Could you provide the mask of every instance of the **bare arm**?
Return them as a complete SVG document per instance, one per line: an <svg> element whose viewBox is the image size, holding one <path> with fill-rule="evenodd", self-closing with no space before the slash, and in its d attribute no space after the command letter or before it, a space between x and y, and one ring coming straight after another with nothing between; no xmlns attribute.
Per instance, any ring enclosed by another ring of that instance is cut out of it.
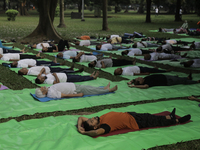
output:
<svg viewBox="0 0 200 150"><path fill-rule="evenodd" d="M85 131L85 129L81 126L83 122L87 121L89 119L85 117L79 117L77 123L78 127L78 131L81 132L81 131Z"/></svg>
<svg viewBox="0 0 200 150"><path fill-rule="evenodd" d="M45 72L45 68L42 68L40 72L37 76L38 77L39 77Z"/></svg>
<svg viewBox="0 0 200 150"><path fill-rule="evenodd" d="M106 68L106 67L103 61L101 61L101 66L102 64L101 68Z"/></svg>
<svg viewBox="0 0 200 150"><path fill-rule="evenodd" d="M53 52L58 52L58 48L57 45L53 45L56 47L56 50L53 50Z"/></svg>
<svg viewBox="0 0 200 150"><path fill-rule="evenodd" d="M146 46L141 40L140 42L145 48Z"/></svg>
<svg viewBox="0 0 200 150"><path fill-rule="evenodd" d="M80 133L82 134L92 136L90 137L101 135L105 133L105 130L102 128L98 128L100 129L88 131L81 131Z"/></svg>
<svg viewBox="0 0 200 150"><path fill-rule="evenodd" d="M19 61L21 59L9 59L9 61Z"/></svg>
<svg viewBox="0 0 200 150"><path fill-rule="evenodd" d="M143 89L149 88L149 85L145 84L146 85L129 85L129 87L134 87L138 88Z"/></svg>
<svg viewBox="0 0 200 150"><path fill-rule="evenodd" d="M85 53L83 52L82 52L78 53L78 55L74 58L78 59Z"/></svg>
<svg viewBox="0 0 200 150"><path fill-rule="evenodd" d="M54 76L56 80L53 82L53 84L60 83L60 81L56 73L51 74Z"/></svg>

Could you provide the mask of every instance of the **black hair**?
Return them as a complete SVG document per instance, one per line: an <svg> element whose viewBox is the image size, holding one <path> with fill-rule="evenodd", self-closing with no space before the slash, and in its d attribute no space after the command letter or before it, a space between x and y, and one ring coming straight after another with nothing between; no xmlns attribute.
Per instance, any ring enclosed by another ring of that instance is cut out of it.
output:
<svg viewBox="0 0 200 150"><path fill-rule="evenodd" d="M133 48L137 48L137 45L133 44L132 47Z"/></svg>
<svg viewBox="0 0 200 150"><path fill-rule="evenodd" d="M13 63L9 64L11 65L11 68L15 68L18 67L13 64Z"/></svg>
<svg viewBox="0 0 200 150"><path fill-rule="evenodd" d="M134 85L140 85L139 81L137 81L134 79L133 78L132 83L134 83Z"/></svg>
<svg viewBox="0 0 200 150"><path fill-rule="evenodd" d="M127 55L126 51L122 51L121 54L122 56Z"/></svg>
<svg viewBox="0 0 200 150"><path fill-rule="evenodd" d="M72 58L73 62L78 62L77 59L73 58L73 60Z"/></svg>
<svg viewBox="0 0 200 150"><path fill-rule="evenodd" d="M93 68L94 68L94 64L93 66L90 62L88 65L88 67Z"/></svg>
<svg viewBox="0 0 200 150"><path fill-rule="evenodd" d="M160 27L158 32L162 32L162 29Z"/></svg>
<svg viewBox="0 0 200 150"><path fill-rule="evenodd" d="M19 69L18 74L19 75L24 75L23 72L22 73Z"/></svg>
<svg viewBox="0 0 200 150"><path fill-rule="evenodd" d="M84 124L83 125L86 132L87 131L94 130L94 127L89 125L86 121L82 123Z"/></svg>
<svg viewBox="0 0 200 150"><path fill-rule="evenodd" d="M97 47L100 45L96 45L96 50L100 50L101 49Z"/></svg>
<svg viewBox="0 0 200 150"><path fill-rule="evenodd" d="M42 83L37 77L35 80L35 83L39 84L43 84Z"/></svg>

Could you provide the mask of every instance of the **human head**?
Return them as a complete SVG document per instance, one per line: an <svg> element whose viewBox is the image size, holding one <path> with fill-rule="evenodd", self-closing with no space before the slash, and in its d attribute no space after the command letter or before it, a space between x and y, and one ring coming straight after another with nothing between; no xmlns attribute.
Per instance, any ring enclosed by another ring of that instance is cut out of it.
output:
<svg viewBox="0 0 200 150"><path fill-rule="evenodd" d="M142 38L141 41L147 41L147 39L146 38Z"/></svg>
<svg viewBox="0 0 200 150"><path fill-rule="evenodd" d="M37 84L41 84L45 81L47 77L45 76L38 76L35 80L36 85Z"/></svg>
<svg viewBox="0 0 200 150"><path fill-rule="evenodd" d="M31 47L31 49L36 48L37 45L35 44L34 43Z"/></svg>
<svg viewBox="0 0 200 150"><path fill-rule="evenodd" d="M35 95L39 98L41 98L46 97L46 96L48 92L48 88L44 87L40 87L42 88L36 88L35 93Z"/></svg>
<svg viewBox="0 0 200 150"><path fill-rule="evenodd" d="M42 50L42 52L44 52L48 51L48 48L47 47L43 47Z"/></svg>
<svg viewBox="0 0 200 150"><path fill-rule="evenodd" d="M133 80L134 85L142 85L144 82L144 78L140 77L137 78Z"/></svg>
<svg viewBox="0 0 200 150"><path fill-rule="evenodd" d="M107 38L105 39L110 39L111 36L109 35L105 37Z"/></svg>
<svg viewBox="0 0 200 150"><path fill-rule="evenodd" d="M116 70L115 68L114 75L121 75L123 71L122 68L117 68Z"/></svg>
<svg viewBox="0 0 200 150"><path fill-rule="evenodd" d="M122 51L121 54L123 56L128 54L129 50L124 50L126 51Z"/></svg>
<svg viewBox="0 0 200 150"><path fill-rule="evenodd" d="M74 63L75 62L79 62L80 60L81 59L76 57L72 59Z"/></svg>
<svg viewBox="0 0 200 150"><path fill-rule="evenodd" d="M96 117L91 118L84 122L83 123L85 131L95 130L99 128L100 126L100 119L97 115Z"/></svg>
<svg viewBox="0 0 200 150"><path fill-rule="evenodd" d="M150 60L151 59L151 55L149 54L144 54L144 60Z"/></svg>
<svg viewBox="0 0 200 150"><path fill-rule="evenodd" d="M28 69L27 68L23 68L18 71L18 75L27 75L28 71Z"/></svg>
<svg viewBox="0 0 200 150"><path fill-rule="evenodd" d="M95 67L97 62L95 61L93 61L89 63L88 66L89 67L93 68L94 67Z"/></svg>
<svg viewBox="0 0 200 150"><path fill-rule="evenodd" d="M79 45L80 43L80 41L76 41L75 44L75 45Z"/></svg>
<svg viewBox="0 0 200 150"><path fill-rule="evenodd" d="M96 46L96 50L100 50L101 48L101 44L97 45Z"/></svg>
<svg viewBox="0 0 200 150"><path fill-rule="evenodd" d="M75 38L80 39L81 39L81 36Z"/></svg>
<svg viewBox="0 0 200 150"><path fill-rule="evenodd" d="M57 56L59 58L63 58L63 53L58 53Z"/></svg>
<svg viewBox="0 0 200 150"><path fill-rule="evenodd" d="M182 62L179 64L183 64L185 68L186 67L190 67L194 62L195 61L191 60L186 62Z"/></svg>
<svg viewBox="0 0 200 150"><path fill-rule="evenodd" d="M137 43L134 43L132 46L132 48L137 48Z"/></svg>
<svg viewBox="0 0 200 150"><path fill-rule="evenodd" d="M162 27L161 29L160 27L158 32L162 32Z"/></svg>
<svg viewBox="0 0 200 150"><path fill-rule="evenodd" d="M108 38L107 43L111 43L112 41L113 40L109 39Z"/></svg>
<svg viewBox="0 0 200 150"><path fill-rule="evenodd" d="M16 68L18 64L18 63L19 62L15 61L11 63L11 67L14 68Z"/></svg>
<svg viewBox="0 0 200 150"><path fill-rule="evenodd" d="M162 47L160 45L156 50L156 52L161 52L162 51Z"/></svg>

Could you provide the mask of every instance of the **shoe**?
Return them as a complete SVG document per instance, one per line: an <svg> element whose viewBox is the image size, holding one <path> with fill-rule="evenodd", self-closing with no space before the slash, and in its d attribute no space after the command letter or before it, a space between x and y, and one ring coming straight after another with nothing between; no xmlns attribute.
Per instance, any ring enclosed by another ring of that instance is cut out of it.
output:
<svg viewBox="0 0 200 150"><path fill-rule="evenodd" d="M172 118L170 119L176 119L175 114L176 109L175 107L169 116Z"/></svg>
<svg viewBox="0 0 200 150"><path fill-rule="evenodd" d="M183 123L189 121L191 119L191 115L188 115L184 116L178 119L179 123Z"/></svg>

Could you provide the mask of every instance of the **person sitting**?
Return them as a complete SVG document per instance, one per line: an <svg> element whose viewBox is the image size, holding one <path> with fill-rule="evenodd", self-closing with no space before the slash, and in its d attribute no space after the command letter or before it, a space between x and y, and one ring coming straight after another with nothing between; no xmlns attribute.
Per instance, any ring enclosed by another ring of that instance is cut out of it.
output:
<svg viewBox="0 0 200 150"><path fill-rule="evenodd" d="M0 54L13 53L26 53L25 48L21 50L14 50L2 48L0 48Z"/></svg>
<svg viewBox="0 0 200 150"><path fill-rule="evenodd" d="M185 68L186 67L190 67L199 68L200 66L200 59L192 59L194 60L190 60L186 62L182 62L179 64L183 64Z"/></svg>
<svg viewBox="0 0 200 150"><path fill-rule="evenodd" d="M138 66L127 66L129 67L119 68L115 69L114 74L115 75L123 75L127 76L142 75L149 75L151 73L162 73L169 72L164 70L159 70L157 67L153 68Z"/></svg>
<svg viewBox="0 0 200 150"><path fill-rule="evenodd" d="M42 52L57 52L64 51L65 50L65 46L67 46L68 51L70 47L67 40L60 40L58 44L59 45L54 45L51 47L44 47L43 45Z"/></svg>
<svg viewBox="0 0 200 150"><path fill-rule="evenodd" d="M176 118L175 113L176 109L174 108L172 112L169 115L165 116L158 116L147 113L126 112L109 112L99 117L97 116L92 118L80 117L78 118L77 125L77 129L81 134L90 136L92 137L112 132L113 131L124 129L130 129L135 130L144 128L157 127L174 125L179 123L183 123L189 121L191 117L189 114L182 117L178 119Z"/></svg>
<svg viewBox="0 0 200 150"><path fill-rule="evenodd" d="M37 76L42 70L43 69L44 74L48 74L57 72L61 72L74 73L81 72L85 69L83 68L79 69L78 71L74 71L73 69L74 65L71 66L73 67L67 68L54 67L46 66L38 66L32 67L28 69L29 68L23 68L18 71L18 74L21 75L30 75Z"/></svg>
<svg viewBox="0 0 200 150"><path fill-rule="evenodd" d="M150 75L143 78L141 77L137 77L139 78L134 79L127 83L129 86L130 87L134 87L142 89L144 89L155 86L169 86L181 84L195 84L200 82L198 79L198 81L194 81L193 82L191 73L188 77L182 77L167 75L159 74L155 74L157 75Z"/></svg>
<svg viewBox="0 0 200 150"><path fill-rule="evenodd" d="M114 50L123 49L127 49L130 47L116 46L109 43L106 44L102 44L96 45L96 50L110 51L109 50L111 51Z"/></svg>
<svg viewBox="0 0 200 150"><path fill-rule="evenodd" d="M0 59L6 61L16 61L24 59L40 59L45 57L43 56L41 57L39 52L37 55L19 54L21 53L7 53L5 54L0 54Z"/></svg>
<svg viewBox="0 0 200 150"><path fill-rule="evenodd" d="M159 60L163 60L178 59L183 58L187 56L187 53L185 53L185 54L181 56L181 55L170 54L162 53L155 52L148 54L144 54L144 60L150 60L154 61Z"/></svg>
<svg viewBox="0 0 200 150"><path fill-rule="evenodd" d="M97 87L85 85L80 85L72 83L57 83L47 88L47 87L36 88L35 93L35 95L39 98L47 97L52 98L62 98L77 97L81 97L85 95L91 95L102 94L116 91L118 89L117 85L112 88L110 88L110 83L106 86L104 88L100 87Z"/></svg>
<svg viewBox="0 0 200 150"><path fill-rule="evenodd" d="M45 72L44 68L43 70L41 70L39 74L38 73L36 80L35 78L35 83L40 84L44 83L45 84L54 84L64 82L80 82L92 80L96 79L99 75L99 71L96 72L96 75L94 71L90 76L73 75L69 75L67 72L61 73L54 73L44 74Z"/></svg>
<svg viewBox="0 0 200 150"><path fill-rule="evenodd" d="M56 66L65 65L66 62L60 63L62 64L58 63L57 62L56 57L54 61L40 61L33 59L25 59L17 61L15 61L10 64L11 68L17 68L15 67L20 68L28 68L36 66L41 66L45 65L50 66Z"/></svg>
<svg viewBox="0 0 200 150"><path fill-rule="evenodd" d="M159 47L160 45L152 43L150 43L141 41L139 42L134 42L134 45L133 43L132 48L140 48L153 47Z"/></svg>
<svg viewBox="0 0 200 150"><path fill-rule="evenodd" d="M135 63L135 59L132 60L134 61L130 61L125 59L117 59L105 58L107 59L102 59L97 61L95 60L89 63L88 66L89 67L93 68L94 67L101 68L114 67L119 66L130 65L134 65Z"/></svg>
<svg viewBox="0 0 200 150"><path fill-rule="evenodd" d="M153 52L155 51L149 50L144 50L137 48L131 48L128 50L122 51L121 54L123 56L127 55L128 56L141 56L145 54L148 54Z"/></svg>

